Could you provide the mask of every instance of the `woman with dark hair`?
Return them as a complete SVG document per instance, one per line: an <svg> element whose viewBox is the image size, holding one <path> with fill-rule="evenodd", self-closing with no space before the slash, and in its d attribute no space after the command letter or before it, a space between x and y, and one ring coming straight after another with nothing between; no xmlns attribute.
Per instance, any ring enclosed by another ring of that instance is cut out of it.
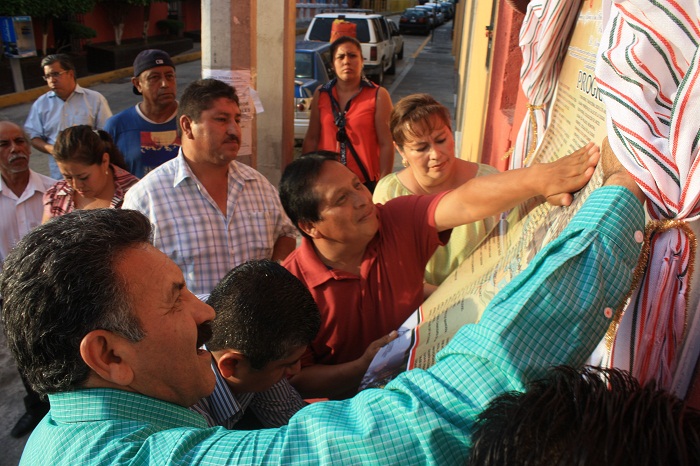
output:
<svg viewBox="0 0 700 466"><path fill-rule="evenodd" d="M356 174L360 181L372 191L378 180L393 170L394 150L389 129L389 117L392 107L391 99L386 89L371 82L363 74L363 61L361 45L357 39L347 36L342 36L333 42L330 50L336 77L316 90L313 98L308 129L302 147L302 154L323 150L338 152L340 156L340 161Z"/></svg>
<svg viewBox="0 0 700 466"><path fill-rule="evenodd" d="M120 208L126 192L139 180L125 169L124 159L108 133L102 130L93 130L89 125L80 125L67 128L60 133L54 147L54 157L65 180L58 182L44 194L44 222L54 217L60 216L77 209Z"/></svg>

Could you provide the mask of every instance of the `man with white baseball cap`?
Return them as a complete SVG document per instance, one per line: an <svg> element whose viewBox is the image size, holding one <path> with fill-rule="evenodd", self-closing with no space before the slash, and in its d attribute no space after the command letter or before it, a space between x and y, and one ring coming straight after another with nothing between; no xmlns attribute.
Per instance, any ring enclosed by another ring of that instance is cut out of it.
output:
<svg viewBox="0 0 700 466"><path fill-rule="evenodd" d="M115 115L108 120L105 129L112 137L124 156L129 172L140 178L154 168L176 156L180 145L180 140L177 134L176 116L178 107L176 96L176 77L174 64L170 56L164 51L156 49L147 49L138 54L134 62L134 74L132 78L133 92L143 97L141 102Z"/></svg>

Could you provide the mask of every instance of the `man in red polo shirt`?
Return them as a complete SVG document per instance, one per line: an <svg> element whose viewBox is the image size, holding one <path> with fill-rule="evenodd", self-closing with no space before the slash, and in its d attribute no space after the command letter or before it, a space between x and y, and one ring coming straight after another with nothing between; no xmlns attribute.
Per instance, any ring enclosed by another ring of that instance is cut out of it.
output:
<svg viewBox="0 0 700 466"><path fill-rule="evenodd" d="M473 179L453 191L427 196L403 196L378 205L373 204L371 194L351 171L334 159L320 154L305 155L287 166L280 182L280 197L286 213L303 235L301 246L289 255L282 264L309 288L321 312L321 329L302 359L302 370L290 381L304 397L346 398L355 393L363 375L377 350L396 336L395 330L423 302L423 275L426 264L438 246L446 242L453 227L475 221L505 211L534 196L542 195L553 205L569 205L573 198L571 194L585 185L592 175L599 158L599 149L591 144L555 162Z"/></svg>

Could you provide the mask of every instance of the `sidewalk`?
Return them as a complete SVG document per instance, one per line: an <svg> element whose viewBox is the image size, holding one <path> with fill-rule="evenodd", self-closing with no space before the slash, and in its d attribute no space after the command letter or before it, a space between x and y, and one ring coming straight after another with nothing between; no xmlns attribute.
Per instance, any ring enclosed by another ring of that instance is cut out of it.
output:
<svg viewBox="0 0 700 466"><path fill-rule="evenodd" d="M419 48L413 57L404 57L404 60L408 60L409 64L389 88L393 103L395 103L402 98L415 93L429 93L439 102L446 106L454 117L455 107L456 81L455 77L454 60L451 54L452 42L451 23L434 30L432 38L425 42L423 48Z"/></svg>
<svg viewBox="0 0 700 466"><path fill-rule="evenodd" d="M436 29L432 40L428 40L412 57L405 56L406 67L389 88L390 93L394 102L410 94L422 92L431 94L449 109L454 117L455 85L454 60L451 55L451 29L449 25ZM0 422L0 451L4 452L0 459L0 466L17 465L27 438L15 439L9 436L9 432L24 411L23 398L25 393L13 361L8 351L4 333L0 331ZM90 87L101 93L107 98L114 114L136 103L141 99L131 92L130 75L128 74L110 82L96 84ZM200 78L201 70L201 60L196 60L177 65L178 91L182 92L189 82ZM32 103L0 108L0 119L7 119L23 125ZM48 155L33 151L31 162L32 169L48 175ZM400 167L400 157L396 157L398 169Z"/></svg>

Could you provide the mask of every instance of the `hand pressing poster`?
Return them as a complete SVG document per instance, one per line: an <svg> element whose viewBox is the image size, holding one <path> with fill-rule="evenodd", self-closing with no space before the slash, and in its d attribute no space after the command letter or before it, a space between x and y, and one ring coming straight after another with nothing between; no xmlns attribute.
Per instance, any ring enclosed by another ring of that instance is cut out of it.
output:
<svg viewBox="0 0 700 466"><path fill-rule="evenodd" d="M434 362L436 353L445 346L462 325L478 322L484 310L495 294L528 265L530 261L542 248L562 231L590 193L602 184L602 172L599 167L587 186L576 195L573 204L568 207L554 207L544 203L542 199L533 199L503 215L501 223L473 254L454 271L407 321L400 330L400 336L380 351L371 363L360 388L383 386L402 371L413 368L429 368ZM592 141L600 145L605 135L605 109L600 98L594 77L595 61L603 25L602 0L590 0L583 2L560 73L556 94L549 113L550 121L540 146L534 155L533 162L546 162L555 160L570 153Z"/></svg>

